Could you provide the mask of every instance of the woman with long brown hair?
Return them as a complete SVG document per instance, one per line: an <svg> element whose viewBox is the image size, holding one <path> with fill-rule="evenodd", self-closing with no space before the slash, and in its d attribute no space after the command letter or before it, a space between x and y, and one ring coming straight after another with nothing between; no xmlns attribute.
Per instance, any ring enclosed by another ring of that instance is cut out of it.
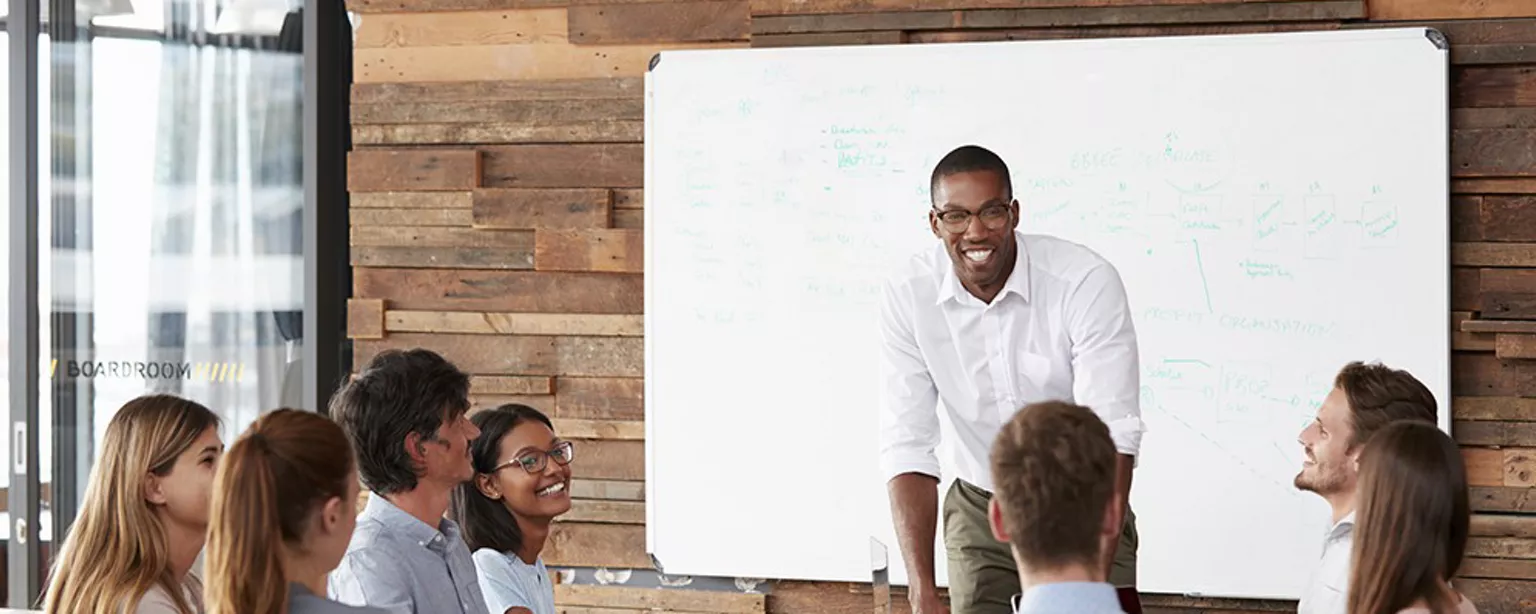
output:
<svg viewBox="0 0 1536 614"><path fill-rule="evenodd" d="M326 576L343 558L355 525L359 485L352 448L341 428L331 420L313 412L281 408L261 416L232 445L215 479L207 560L207 601L209 614L302 614L383 613L378 609L347 606L326 599Z"/></svg>
<svg viewBox="0 0 1536 614"><path fill-rule="evenodd" d="M146 395L128 402L113 416L105 432L100 457L90 475L81 510L70 529L52 571L42 608L49 614L202 614L202 584L191 570L206 540L211 483L223 448L218 432L219 418L202 404L170 395Z"/></svg>
<svg viewBox="0 0 1536 614"><path fill-rule="evenodd" d="M1463 559L1469 531L1469 499L1466 472L1460 450L1451 438L1429 422L1411 421L1388 425L1369 439L1359 456L1358 501L1348 610L1350 614L1476 614L1476 607L1450 585Z"/></svg>

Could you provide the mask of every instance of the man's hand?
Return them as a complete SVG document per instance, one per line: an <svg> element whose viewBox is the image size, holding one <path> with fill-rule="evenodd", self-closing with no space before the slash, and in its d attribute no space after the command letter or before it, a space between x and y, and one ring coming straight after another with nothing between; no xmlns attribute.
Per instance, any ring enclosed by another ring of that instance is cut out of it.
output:
<svg viewBox="0 0 1536 614"><path fill-rule="evenodd" d="M921 591L915 590L908 593L909 602L912 610L912 614L950 614L949 608L939 596L936 590L931 591Z"/></svg>

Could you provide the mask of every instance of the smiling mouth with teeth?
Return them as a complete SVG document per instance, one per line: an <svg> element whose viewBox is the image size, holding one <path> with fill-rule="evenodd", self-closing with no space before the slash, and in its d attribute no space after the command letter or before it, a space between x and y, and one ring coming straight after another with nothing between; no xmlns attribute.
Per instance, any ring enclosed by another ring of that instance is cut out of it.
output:
<svg viewBox="0 0 1536 614"><path fill-rule="evenodd" d="M968 259L974 262L982 262L989 258L993 254L993 249L981 249L979 250L967 250L963 253Z"/></svg>
<svg viewBox="0 0 1536 614"><path fill-rule="evenodd" d="M562 481L540 490L536 492L537 496L544 497L552 496L564 492L566 489L566 483Z"/></svg>

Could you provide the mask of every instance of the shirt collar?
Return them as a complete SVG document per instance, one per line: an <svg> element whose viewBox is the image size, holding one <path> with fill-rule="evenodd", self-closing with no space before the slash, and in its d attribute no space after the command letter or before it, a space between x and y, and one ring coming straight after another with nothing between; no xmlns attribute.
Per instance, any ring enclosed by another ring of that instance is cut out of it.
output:
<svg viewBox="0 0 1536 614"><path fill-rule="evenodd" d="M1032 586L1021 595L1015 598L1014 609L1015 614L1040 614L1066 612L1085 614L1105 614L1122 612L1117 591L1111 584L1098 582L1065 582L1038 585Z"/></svg>
<svg viewBox="0 0 1536 614"><path fill-rule="evenodd" d="M1329 533L1329 537L1336 537L1351 532L1355 523L1355 511L1352 511L1341 519L1330 528Z"/></svg>
<svg viewBox="0 0 1536 614"><path fill-rule="evenodd" d="M448 543L459 537L458 527L452 520L445 518L441 519L438 527L433 527L399 508L383 496L372 492L364 511L364 515L379 522L399 535L424 547L438 551L444 551Z"/></svg>
<svg viewBox="0 0 1536 614"><path fill-rule="evenodd" d="M1015 265L998 296L994 299L993 303L1010 293L1018 296L1027 303L1030 299L1029 266L1030 261L1023 234L1015 229L1014 233L1016 248ZM943 254L944 270L937 281L936 305L966 297L975 300L959 281L946 246L941 242L939 248Z"/></svg>

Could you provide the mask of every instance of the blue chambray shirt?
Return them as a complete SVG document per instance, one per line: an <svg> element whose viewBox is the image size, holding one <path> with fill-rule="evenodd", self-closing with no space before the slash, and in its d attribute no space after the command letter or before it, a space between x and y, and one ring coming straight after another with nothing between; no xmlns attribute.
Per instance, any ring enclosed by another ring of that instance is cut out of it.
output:
<svg viewBox="0 0 1536 614"><path fill-rule="evenodd" d="M1115 587L1107 583L1085 582L1067 582L1037 585L1028 589L1021 595L1015 597L1014 610L1015 614L1124 614Z"/></svg>
<svg viewBox="0 0 1536 614"><path fill-rule="evenodd" d="M434 528L405 512L381 496L373 493L359 518L347 551L338 567L328 577L328 591L332 599L346 604L379 608L393 614L489 614L478 580L473 560L457 524L445 518Z"/></svg>

